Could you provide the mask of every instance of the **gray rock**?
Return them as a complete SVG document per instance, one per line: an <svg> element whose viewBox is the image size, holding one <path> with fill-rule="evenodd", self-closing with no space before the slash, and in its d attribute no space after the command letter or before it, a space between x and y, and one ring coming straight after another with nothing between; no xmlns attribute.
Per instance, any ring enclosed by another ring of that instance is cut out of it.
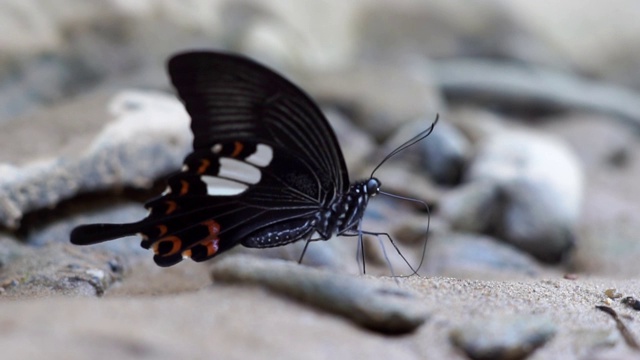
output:
<svg viewBox="0 0 640 360"><path fill-rule="evenodd" d="M113 254L92 248L82 248L66 244L50 244L40 248L25 247L20 251L20 255L15 257L0 269L0 293L2 297L13 298L38 297L57 295L92 296L101 296L107 288L120 279L129 265L121 259Z"/></svg>
<svg viewBox="0 0 640 360"><path fill-rule="evenodd" d="M236 256L223 259L215 264L212 269L212 276L215 282L259 285L323 310L346 317L360 325L379 332L398 334L412 332L426 320L427 314L414 294L390 285L377 284L360 277L353 277L301 266L296 263Z"/></svg>
<svg viewBox="0 0 640 360"><path fill-rule="evenodd" d="M510 63L466 59L468 60L451 60L432 64L433 72L437 82L448 97L512 110L527 114L531 111L542 112L540 111L554 112L566 110L579 110L605 113L624 119L636 127L640 126L640 93L605 83L581 78L568 73Z"/></svg>
<svg viewBox="0 0 640 360"><path fill-rule="evenodd" d="M434 131L425 141L421 141L418 145L423 155L422 159L422 163L427 172L437 183L447 185L454 185L459 183L471 151L470 144L467 138L456 128L446 121L443 121L437 125L437 131Z"/></svg>
<svg viewBox="0 0 640 360"><path fill-rule="evenodd" d="M582 201L583 175L579 164L570 150L561 142L554 138L522 130L506 130L488 138L481 145L466 174L467 182L494 182L498 188L498 193L494 202L486 211L498 213L490 227L490 232L502 239L530 253L540 259L551 262L560 260L573 245L573 229L578 219Z"/></svg>
<svg viewBox="0 0 640 360"><path fill-rule="evenodd" d="M637 260L640 256L640 244L637 237L640 232L640 191L638 191L638 179L640 175L640 148L639 144L634 144L632 155L627 166L623 169L612 169L606 172L602 171L593 172L589 175L585 193L589 195L585 197L581 218L577 226L579 233L579 245L571 258L573 267L579 271L609 276L634 278L640 271L640 264Z"/></svg>
<svg viewBox="0 0 640 360"><path fill-rule="evenodd" d="M477 320L460 326L451 332L450 337L453 344L463 350L471 359L478 360L484 359L501 360L513 360L524 359L552 338L555 334L556 328L550 320L540 316L502 315L494 318Z"/></svg>
<svg viewBox="0 0 640 360"><path fill-rule="evenodd" d="M0 164L0 224L13 228L17 227L22 216L25 212L54 206L60 201L81 193L126 186L147 187L158 177L178 169L184 156L189 151L191 138L186 111L175 97L159 93L127 91L120 94L113 99L109 106L114 121L107 124L99 134L87 134L81 139L72 139L73 146L49 146L46 153L35 154L29 159L21 159L19 165L10 160ZM47 138L46 128L20 132L24 137L21 141L28 143L41 138ZM70 135L61 132L51 135L55 139ZM20 125L29 128L28 122Z"/></svg>
<svg viewBox="0 0 640 360"><path fill-rule="evenodd" d="M335 237L326 241L319 241L310 243L303 257L302 264L307 266L323 268L346 273L357 273L357 264L354 259L355 255L354 247L349 244L347 240ZM256 249L239 247L233 251L236 253L243 253L252 255L256 257L279 259L297 262L301 259L306 242L304 241L299 241L294 243L283 246L261 249Z"/></svg>
<svg viewBox="0 0 640 360"><path fill-rule="evenodd" d="M518 250L510 245L488 236L468 233L457 233L431 233L428 238L426 255L422 269L420 273L430 276L438 276L492 280L505 279L531 278L542 273L542 268L531 256Z"/></svg>
<svg viewBox="0 0 640 360"><path fill-rule="evenodd" d="M558 116L548 117L545 122L539 125L538 129L564 139L571 147L583 166L587 174L600 171L611 173L616 170L627 168L632 164L637 136L633 126L619 122L615 117L583 112L575 112Z"/></svg>
<svg viewBox="0 0 640 360"><path fill-rule="evenodd" d="M27 252L26 247L15 238L7 234L0 233L0 272L10 263L24 255Z"/></svg>
<svg viewBox="0 0 640 360"><path fill-rule="evenodd" d="M442 197L439 203L438 214L451 224L453 228L461 231L472 232L488 232L491 228L492 224L501 216L500 211L496 203L499 192L499 186L491 181L475 181L455 188L445 193Z"/></svg>
<svg viewBox="0 0 640 360"><path fill-rule="evenodd" d="M495 112L483 107L467 104L456 104L451 107L446 115L446 119L452 123L457 128L467 137L474 146L484 141L489 137L508 128L510 124L508 119Z"/></svg>
<svg viewBox="0 0 640 360"><path fill-rule="evenodd" d="M415 153L419 159L419 164L436 183L446 185L453 185L459 183L462 177L463 171L471 152L471 145L468 139L455 127L442 117L429 136L405 151L401 156L405 157L411 153ZM422 118L404 125L385 143L384 148L389 152L401 145L414 136L429 127L434 120L435 116L431 118Z"/></svg>

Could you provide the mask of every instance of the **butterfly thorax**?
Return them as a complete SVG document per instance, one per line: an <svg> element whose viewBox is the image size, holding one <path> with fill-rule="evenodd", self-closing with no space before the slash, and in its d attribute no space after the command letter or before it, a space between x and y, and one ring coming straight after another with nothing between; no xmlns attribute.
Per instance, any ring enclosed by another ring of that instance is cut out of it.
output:
<svg viewBox="0 0 640 360"><path fill-rule="evenodd" d="M327 240L335 234L341 235L348 232L357 231L358 226L363 217L369 198L377 195L380 191L380 181L374 177L370 179L353 183L347 192L339 196L334 200L322 211L317 214L316 230L322 239Z"/></svg>

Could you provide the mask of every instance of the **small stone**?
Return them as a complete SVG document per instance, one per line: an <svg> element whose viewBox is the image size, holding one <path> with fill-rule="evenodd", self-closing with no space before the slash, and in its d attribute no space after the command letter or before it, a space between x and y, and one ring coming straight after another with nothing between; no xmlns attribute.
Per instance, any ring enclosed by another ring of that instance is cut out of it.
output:
<svg viewBox="0 0 640 360"><path fill-rule="evenodd" d="M436 130L425 141L421 141L418 145L422 153L422 163L427 172L437 183L445 185L454 185L460 182L471 151L471 145L468 139L455 127L449 122L444 121L437 125Z"/></svg>
<svg viewBox="0 0 640 360"><path fill-rule="evenodd" d="M215 283L244 284L260 285L269 289L325 311L343 316L366 328L384 333L402 334L412 332L427 319L427 315L418 298L412 293L394 286L375 283L366 279L303 266L292 262L264 259L239 255L228 256L216 263L212 268L212 277Z"/></svg>
<svg viewBox="0 0 640 360"><path fill-rule="evenodd" d="M563 278L569 280L577 280L579 278L578 274L572 273L567 273L563 275Z"/></svg>
<svg viewBox="0 0 640 360"><path fill-rule="evenodd" d="M640 310L640 301L639 301L635 298L631 296L629 296L622 299L621 302L634 310Z"/></svg>
<svg viewBox="0 0 640 360"><path fill-rule="evenodd" d="M433 131L428 137L405 151L409 153L415 153L419 159L418 163L436 183L446 185L456 185L462 180L463 171L471 153L471 145L468 139L452 124L443 118L435 127ZM434 120L436 116L418 119L403 126L385 143L384 147L390 152L430 126Z"/></svg>
<svg viewBox="0 0 640 360"><path fill-rule="evenodd" d="M536 316L513 316L502 315L496 318L477 320L454 329L450 334L450 338L453 344L463 350L471 359L478 360L490 359L495 360L513 360L524 359L549 340L556 334L556 328L550 320Z"/></svg>
<svg viewBox="0 0 640 360"><path fill-rule="evenodd" d="M613 288L608 288L610 289L606 289L604 293L610 299L614 299L621 298L623 295L621 293L617 292L617 289Z"/></svg>
<svg viewBox="0 0 640 360"><path fill-rule="evenodd" d="M444 194L440 202L439 214L441 214L445 220L449 222L454 229L464 232L486 232L490 229L492 224L500 214L496 204L499 193L499 188L494 182L488 181L475 181L457 187Z"/></svg>
<svg viewBox="0 0 640 360"><path fill-rule="evenodd" d="M485 211L498 211L491 224L491 234L514 245L547 262L559 262L574 245L573 228L577 222L583 198L583 175L579 162L564 143L555 138L531 131L515 130L502 131L484 141L470 166L466 176L467 182L493 182L498 188L498 195L495 200Z"/></svg>

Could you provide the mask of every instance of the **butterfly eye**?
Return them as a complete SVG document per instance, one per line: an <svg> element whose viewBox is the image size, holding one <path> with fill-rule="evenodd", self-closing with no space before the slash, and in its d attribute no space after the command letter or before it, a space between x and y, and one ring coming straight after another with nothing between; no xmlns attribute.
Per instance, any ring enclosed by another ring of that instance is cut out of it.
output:
<svg viewBox="0 0 640 360"><path fill-rule="evenodd" d="M381 184L379 180L375 178L370 178L367 182L366 187L366 191L369 196L373 196L377 195L380 191L380 188Z"/></svg>

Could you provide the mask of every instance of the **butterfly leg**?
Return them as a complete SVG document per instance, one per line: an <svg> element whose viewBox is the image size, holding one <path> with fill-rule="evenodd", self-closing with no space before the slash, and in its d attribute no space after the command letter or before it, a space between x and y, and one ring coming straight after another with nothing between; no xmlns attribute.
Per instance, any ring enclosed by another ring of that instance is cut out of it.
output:
<svg viewBox="0 0 640 360"><path fill-rule="evenodd" d="M341 236L348 236L346 237L358 236L358 251L357 258L362 261L363 267L363 274L365 270L365 264L364 243L362 237L364 235L368 235L375 236L378 240L382 249L385 259L393 276L395 277L392 265L380 237L386 237L394 248L398 254L411 270L413 275L416 275L422 265L424 257L424 248L423 251L423 255L419 265L415 268L402 253L393 239L388 233L382 232L375 232L365 231L360 229L357 230L349 229L339 234Z"/></svg>
<svg viewBox="0 0 640 360"><path fill-rule="evenodd" d="M358 238L356 257L357 264L362 274L366 274L366 269L365 252L363 234L361 222L358 225L358 229L356 230L352 228L345 230L337 235L342 236L346 236L348 237L357 236ZM360 269L360 264L363 266Z"/></svg>
<svg viewBox="0 0 640 360"><path fill-rule="evenodd" d="M311 234L312 235L311 233L308 239L306 239L305 245L299 259L298 263L301 264L303 260L305 254L310 243L316 241L321 240L325 240L322 238L314 238L316 239L311 238Z"/></svg>
<svg viewBox="0 0 640 360"><path fill-rule="evenodd" d="M417 268L414 268L411 264L402 253L391 236L387 233L383 232L380 233L363 231L362 233L364 234L376 236L379 240L382 247L383 245L380 236L383 236L387 238L398 254L407 265L411 269L412 273L411 275L416 275L418 271L422 265L424 257L424 250L423 255L419 264ZM387 262L391 266L386 252L383 246L384 255ZM394 270L391 268L392 272Z"/></svg>

